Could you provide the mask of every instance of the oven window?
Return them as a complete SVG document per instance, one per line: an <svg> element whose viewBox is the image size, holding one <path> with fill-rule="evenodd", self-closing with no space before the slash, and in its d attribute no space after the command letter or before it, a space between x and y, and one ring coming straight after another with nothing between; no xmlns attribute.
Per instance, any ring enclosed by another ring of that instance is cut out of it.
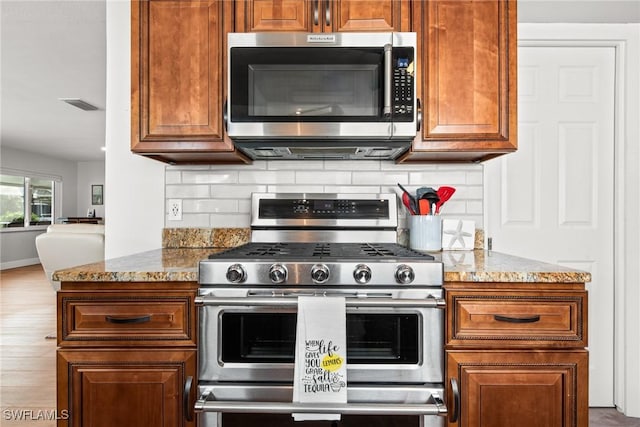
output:
<svg viewBox="0 0 640 427"><path fill-rule="evenodd" d="M222 337L222 361L228 363L294 363L294 356L297 314L293 313L244 313L224 312L221 319ZM415 364L419 362L420 315L416 313L386 314L373 313L347 313L347 363L354 364Z"/></svg>
<svg viewBox="0 0 640 427"><path fill-rule="evenodd" d="M382 114L384 69L383 64L383 49L379 48L231 48L231 117L234 122L276 121L280 122L315 121L327 122L336 121L379 121Z"/></svg>
<svg viewBox="0 0 640 427"><path fill-rule="evenodd" d="M288 313L234 313L224 312L221 320L222 336L222 358L223 362L251 363L288 362L293 360L296 332L296 314Z"/></svg>

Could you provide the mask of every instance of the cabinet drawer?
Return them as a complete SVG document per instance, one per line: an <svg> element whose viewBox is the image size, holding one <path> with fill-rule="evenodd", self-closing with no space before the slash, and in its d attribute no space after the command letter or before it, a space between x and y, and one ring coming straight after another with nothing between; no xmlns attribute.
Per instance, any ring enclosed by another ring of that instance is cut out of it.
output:
<svg viewBox="0 0 640 427"><path fill-rule="evenodd" d="M75 293L69 296L59 296L62 317L61 328L58 332L59 346L99 346L120 345L167 346L195 345L194 333L194 319L195 315L193 299L190 295L171 295L167 296L145 295L88 295Z"/></svg>
<svg viewBox="0 0 640 427"><path fill-rule="evenodd" d="M451 309L448 318L447 344L458 346L485 346L489 344L493 347L529 347L533 346L558 347L583 347L587 346L586 313L586 292L564 292L560 294L551 292L501 294L494 292L453 292L448 293Z"/></svg>

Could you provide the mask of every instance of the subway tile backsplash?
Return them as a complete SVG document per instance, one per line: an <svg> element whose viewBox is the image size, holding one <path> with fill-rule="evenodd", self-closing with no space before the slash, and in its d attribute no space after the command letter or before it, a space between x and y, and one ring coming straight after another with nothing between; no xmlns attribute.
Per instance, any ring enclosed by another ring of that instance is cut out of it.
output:
<svg viewBox="0 0 640 427"><path fill-rule="evenodd" d="M451 200L444 205L442 212L443 217L476 221L476 228L482 228L483 218L483 165L467 164L447 164L397 165L387 161L257 161L250 165L172 166L167 166L165 173L165 228L195 227L209 228L246 227L250 226L250 200L252 192L285 192L371 194L395 192L398 182L412 192L420 186L440 187L447 184L457 189ZM168 221L168 199L182 199L182 221ZM399 228L406 228L407 213L403 206L399 208Z"/></svg>

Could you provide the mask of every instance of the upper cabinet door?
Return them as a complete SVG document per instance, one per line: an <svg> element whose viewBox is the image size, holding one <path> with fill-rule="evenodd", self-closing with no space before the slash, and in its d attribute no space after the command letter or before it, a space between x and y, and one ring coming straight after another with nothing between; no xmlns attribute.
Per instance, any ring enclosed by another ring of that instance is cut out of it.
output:
<svg viewBox="0 0 640 427"><path fill-rule="evenodd" d="M325 7L329 9L329 13L325 12L325 24L330 23L333 27L327 31L346 32L378 32L411 31L410 12L410 2L406 0L402 1L394 0L327 0Z"/></svg>
<svg viewBox="0 0 640 427"><path fill-rule="evenodd" d="M431 159L481 161L503 153L515 151L517 147L517 114L516 55L517 51L516 0L481 0L459 1L436 0L414 3L414 29L418 34L420 56L418 66L418 92L422 101L423 119L421 135L415 140L411 151L402 161L417 161Z"/></svg>
<svg viewBox="0 0 640 427"><path fill-rule="evenodd" d="M306 0L241 0L235 2L236 16L236 32L290 31L310 32L314 32L314 27L319 28L319 0L312 1Z"/></svg>
<svg viewBox="0 0 640 427"><path fill-rule="evenodd" d="M222 106L224 98L223 74L225 55L225 44L224 21L226 16L233 16L228 12L229 2L222 0L192 1L150 1L132 1L132 140L131 145L132 151L170 162L217 160L211 153L224 161L237 161L238 157L231 142L224 138L222 119ZM233 153L228 159L220 151Z"/></svg>
<svg viewBox="0 0 640 427"><path fill-rule="evenodd" d="M282 31L325 32L410 31L410 0L245 0L236 2L236 32Z"/></svg>

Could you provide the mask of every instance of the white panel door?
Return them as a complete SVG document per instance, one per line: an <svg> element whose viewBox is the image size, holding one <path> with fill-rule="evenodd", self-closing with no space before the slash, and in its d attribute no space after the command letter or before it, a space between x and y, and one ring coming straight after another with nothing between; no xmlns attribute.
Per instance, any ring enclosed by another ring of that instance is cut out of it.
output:
<svg viewBox="0 0 640 427"><path fill-rule="evenodd" d="M486 235L492 238L493 250L549 262L589 271L592 275L592 282L587 284L589 308L590 406L613 406L614 250L614 142L615 52L613 47L573 47L532 46L518 48L519 72L519 103L518 152L485 163Z"/></svg>

